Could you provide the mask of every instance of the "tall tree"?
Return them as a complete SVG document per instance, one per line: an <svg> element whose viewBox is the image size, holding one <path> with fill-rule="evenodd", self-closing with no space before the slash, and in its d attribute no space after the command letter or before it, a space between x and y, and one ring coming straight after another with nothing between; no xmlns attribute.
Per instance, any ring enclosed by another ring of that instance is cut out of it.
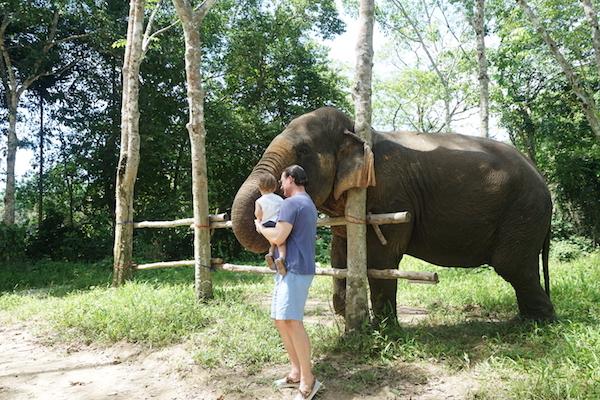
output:
<svg viewBox="0 0 600 400"><path fill-rule="evenodd" d="M137 176L140 157L139 111L140 67L152 38L166 29L162 29L152 33L154 20L162 1L155 5L144 32L144 20L145 0L132 0L130 4L129 19L123 68L123 83L121 117L121 146L116 181L115 236L113 253L114 263L113 285L119 285L131 277L133 270L133 222L134 212L133 208L135 183Z"/></svg>
<svg viewBox="0 0 600 400"><path fill-rule="evenodd" d="M117 172L115 220L115 238L113 254L114 264L113 285L119 285L132 276L133 228L133 204L134 188L139 162L139 71L143 56L143 37L145 0L130 0L130 6L126 46L122 74L123 89L122 94L121 123L121 143L119 161Z"/></svg>
<svg viewBox="0 0 600 400"><path fill-rule="evenodd" d="M73 49L74 42L87 35L82 25L70 24L67 12L81 13L85 5L67 4L55 4L51 7L29 2L12 1L8 4L4 4L1 11L0 32L0 72L8 110L7 151L7 177L4 201L4 212L3 221L7 224L15 224L15 166L18 143L16 128L18 108L23 95L37 80L43 77L59 74L72 67L79 61Z"/></svg>
<svg viewBox="0 0 600 400"><path fill-rule="evenodd" d="M206 132L204 124L204 99L205 95L202 85L201 64L202 54L199 27L208 12L217 0L206 0L195 10L187 0L172 0L183 27L185 43L185 59L189 113L189 121L187 125L191 146L192 168L192 185L194 220L194 231L195 285L197 299L206 299L212 297L210 238L209 208L208 199L208 176L206 162L206 151L205 144Z"/></svg>
<svg viewBox="0 0 600 400"><path fill-rule="evenodd" d="M567 239L575 235L582 235L598 239L600 235L600 211L597 200L600 196L600 178L597 173L600 169L600 142L590 128L578 99L572 90L560 65L519 7L507 9L506 2L503 8L490 8L489 11L498 22L495 26L495 34L500 38L497 50L492 53L491 60L494 66L492 100L501 125L506 129L512 142L532 159L548 181L554 196L555 209L553 231L555 237ZM598 91L600 83L597 75L590 44L589 29L578 2L559 1L539 5L538 12L553 30L552 34L561 45L561 49L573 65L590 92Z"/></svg>
<svg viewBox="0 0 600 400"><path fill-rule="evenodd" d="M568 81L573 91L578 99L589 124L596 137L600 140L600 119L598 109L593 94L587 89L585 84L578 75L570 62L566 59L555 40L551 37L543 23L535 12L525 0L517 0L518 4L523 10L533 26L541 37L560 66Z"/></svg>
<svg viewBox="0 0 600 400"><path fill-rule="evenodd" d="M359 329L368 319L367 282L366 211L366 202L367 196L365 188L357 188L349 190L345 211L347 222L347 267L348 273L346 282L346 330ZM371 122L372 108L371 104L372 82L373 46L374 0L361 0L359 8L359 29L356 47L357 58L355 70L355 87L353 91L355 103L355 132L365 143L365 152L370 152L369 147L372 141L371 128Z"/></svg>
<svg viewBox="0 0 600 400"><path fill-rule="evenodd" d="M473 21L473 26L476 35L477 51L477 56L479 72L478 76L480 96L480 136L485 137L489 137L489 88L488 63L486 55L485 36L486 36L485 21L485 0L475 0L475 11Z"/></svg>

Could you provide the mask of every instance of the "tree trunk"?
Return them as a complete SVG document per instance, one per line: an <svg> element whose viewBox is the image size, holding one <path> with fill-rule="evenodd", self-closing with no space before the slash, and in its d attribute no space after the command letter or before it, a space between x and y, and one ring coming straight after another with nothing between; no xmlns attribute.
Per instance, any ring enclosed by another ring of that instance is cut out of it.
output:
<svg viewBox="0 0 600 400"><path fill-rule="evenodd" d="M121 146L116 181L115 229L114 256L114 265L113 286L121 285L132 276L133 270L132 254L133 250L133 218L134 214L133 205L134 188L139 162L139 71L142 58L142 48L145 0L131 0L130 5L127 41L123 66L123 88L121 114Z"/></svg>
<svg viewBox="0 0 600 400"><path fill-rule="evenodd" d="M451 120L450 103L451 99L449 95L449 90L448 92L447 84L442 81L443 84L445 89L444 101L445 111L445 130L448 134L452 132L451 124L452 118Z"/></svg>
<svg viewBox="0 0 600 400"><path fill-rule="evenodd" d="M521 135L521 139L525 146L526 146L526 150L529 157L534 164L537 165L536 151L535 138L535 132L536 130L535 125L527 108L520 106L519 111L523 118L524 123L523 130L519 130L517 134Z"/></svg>
<svg viewBox="0 0 600 400"><path fill-rule="evenodd" d="M73 219L74 210L73 187L72 177L69 173L68 168L68 162L67 145L63 134L59 130L59 138L61 145L61 154L63 166L64 176L63 176L65 187L67 191L69 205L68 222L69 227L74 227L74 217Z"/></svg>
<svg viewBox="0 0 600 400"><path fill-rule="evenodd" d="M43 182L44 160L44 135L43 112L43 96L41 92L39 94L40 120L39 139L39 167L38 190L38 229L40 229L42 224L43 216Z"/></svg>
<svg viewBox="0 0 600 400"><path fill-rule="evenodd" d="M183 0L172 0L183 26L185 45L185 60L187 83L187 90L189 109L189 121L186 126L190 137L192 165L192 186L194 221L194 249L195 271L195 284L196 296L199 300L212 298L212 284L210 268L211 264L210 249L210 229L208 203L208 189L207 168L205 150L205 142L204 111L203 107L204 95L200 70L201 66L201 43L199 31L199 25L206 14L216 0L205 0L199 10L194 11L190 5Z"/></svg>
<svg viewBox="0 0 600 400"><path fill-rule="evenodd" d="M477 54L479 73L478 77L480 89L480 137L489 137L489 77L487 71L488 62L487 64L485 41L485 0L477 0L474 16L474 29L476 34Z"/></svg>
<svg viewBox="0 0 600 400"><path fill-rule="evenodd" d="M356 83L354 91L356 120L355 125L355 133L371 146L371 120L372 112L371 103L372 81L374 6L374 0L360 0L359 31L357 41L357 57L355 77ZM359 329L369 318L367 294L368 283L367 278L367 260L366 231L367 225L363 223L347 223L347 268L348 272L346 283L346 331ZM366 207L367 189L351 189L348 193L345 213L352 220L366 221Z"/></svg>
<svg viewBox="0 0 600 400"><path fill-rule="evenodd" d="M518 3L528 17L534 27L548 46L550 50L565 74L572 89L579 101L585 116L594 134L600 139L600 121L594 99L592 95L588 93L571 65L564 57L555 41L551 38L540 20L525 0L517 0Z"/></svg>
<svg viewBox="0 0 600 400"><path fill-rule="evenodd" d="M15 222L15 164L18 142L16 133L17 111L18 100L15 93L10 93L8 116L9 116L9 123L7 143L7 165L6 172L7 176L6 183L6 187L4 199L4 213L3 222L8 225L13 225Z"/></svg>
<svg viewBox="0 0 600 400"><path fill-rule="evenodd" d="M591 0L581 0L584 11L587 17L591 27L592 31L592 41L594 49L595 54L596 66L600 74L600 29L598 21L596 12L593 7Z"/></svg>

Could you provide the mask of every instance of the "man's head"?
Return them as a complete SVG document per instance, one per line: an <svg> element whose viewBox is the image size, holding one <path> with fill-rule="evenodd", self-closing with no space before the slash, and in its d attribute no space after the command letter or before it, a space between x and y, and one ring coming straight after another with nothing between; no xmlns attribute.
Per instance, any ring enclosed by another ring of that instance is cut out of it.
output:
<svg viewBox="0 0 600 400"><path fill-rule="evenodd" d="M308 183L307 175L305 171L301 166L297 165L291 165L285 169L282 173L281 178L281 187L284 193L284 196L288 197L294 194L298 190L304 191L305 187Z"/></svg>
<svg viewBox="0 0 600 400"><path fill-rule="evenodd" d="M276 191L277 189L277 181L275 177L271 174L269 173L264 173L260 175L258 179L258 183L259 189L261 193L272 193Z"/></svg>

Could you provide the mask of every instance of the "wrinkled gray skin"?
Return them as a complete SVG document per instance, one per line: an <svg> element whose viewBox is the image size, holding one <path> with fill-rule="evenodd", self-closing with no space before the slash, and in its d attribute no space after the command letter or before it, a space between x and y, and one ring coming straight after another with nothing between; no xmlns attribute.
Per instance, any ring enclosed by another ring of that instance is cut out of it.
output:
<svg viewBox="0 0 600 400"><path fill-rule="evenodd" d="M495 141L453 134L429 135L410 132L373 133L373 149L376 175L376 186L368 188L367 213L383 213L409 211L413 218L409 224L382 225L381 229L389 244L383 246L370 226L367 231L369 268L384 269L397 267L405 253L440 266L476 267L488 263L514 288L521 317L539 320L554 320L554 309L549 297L540 285L539 268L539 255L542 248L546 267L552 205L549 191L543 179L533 165L512 147ZM343 216L348 184L363 164L363 144L343 131L353 131L353 122L344 114L334 108L321 108L293 120L285 130L273 140L235 197L232 210L234 233L243 246L254 252L265 252L269 244L254 230L254 202L259 195L256 180L257 173L268 171L278 178L284 168L296 163L305 168L309 181L307 188L319 210L331 216ZM395 319L397 280L369 280L374 318L379 319L392 315ZM346 250L345 227L333 228L331 261L334 268L346 268ZM345 280L334 280L334 309L341 314L345 311ZM342 193L337 200L333 194Z"/></svg>

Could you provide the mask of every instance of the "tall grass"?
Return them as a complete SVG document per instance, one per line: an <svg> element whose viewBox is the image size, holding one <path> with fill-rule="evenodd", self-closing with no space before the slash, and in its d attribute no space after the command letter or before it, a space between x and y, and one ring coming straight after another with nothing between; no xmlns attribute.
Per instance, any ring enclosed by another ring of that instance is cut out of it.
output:
<svg viewBox="0 0 600 400"><path fill-rule="evenodd" d="M515 319L516 307L513 289L489 268L470 270L438 268L408 257L400 267L407 270L428 270L438 272L441 283L436 286L399 283L398 304L423 308L429 313L418 322L395 324L350 336L343 336L343 327L334 323L306 323L312 339L318 373L326 378L338 378L341 370L348 371L349 387L358 393L392 372L398 362L435 362L452 373L470 373L483 383L473 397L481 399L600 399L600 252L568 262L551 261L552 294L559 320L552 324L527 323ZM139 272L133 281L119 288L110 287L110 266L106 264L64 264L47 262L33 265L0 266L0 319L38 320L59 340L110 343L123 340L154 346L185 342L191 347L197 361L208 368L243 367L250 373L285 362L285 355L268 315L268 307L272 278L219 272L214 275L214 299L202 305L195 302L193 288L193 271L186 269ZM315 278L310 297L326 305L330 303L331 281L327 278ZM316 309L310 315L323 314L322 310Z"/></svg>

